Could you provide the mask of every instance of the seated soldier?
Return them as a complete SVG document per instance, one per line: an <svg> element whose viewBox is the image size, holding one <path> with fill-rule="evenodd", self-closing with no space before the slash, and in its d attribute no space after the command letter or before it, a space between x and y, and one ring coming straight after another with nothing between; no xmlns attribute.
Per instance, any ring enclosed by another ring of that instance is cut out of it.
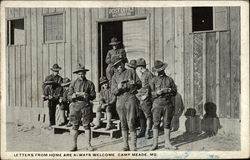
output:
<svg viewBox="0 0 250 160"><path fill-rule="evenodd" d="M106 111L107 119L107 123L106 130L108 130L112 129L111 120L112 116L111 111L112 109L113 111L116 100L116 97L112 94L109 86L109 82L107 78L105 77L101 77L100 80L101 89L100 94L100 100L99 102L100 104L97 109L96 116L97 123L94 129L97 129L101 127L101 111L104 110Z"/></svg>
<svg viewBox="0 0 250 160"><path fill-rule="evenodd" d="M63 91L61 92L63 92L59 100L60 104L60 111L61 121L59 125L60 126L62 126L66 124L65 110L66 112L67 110L67 118L69 114L69 106L70 102L67 95L68 95L68 89L71 82L71 80L70 79L66 77L67 78L64 78L62 83L61 86L63 87Z"/></svg>

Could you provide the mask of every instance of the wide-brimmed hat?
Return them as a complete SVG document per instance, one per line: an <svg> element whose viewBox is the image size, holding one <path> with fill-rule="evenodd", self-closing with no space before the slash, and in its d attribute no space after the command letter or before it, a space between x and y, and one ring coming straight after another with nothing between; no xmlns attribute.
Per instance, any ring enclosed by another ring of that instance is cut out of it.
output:
<svg viewBox="0 0 250 160"><path fill-rule="evenodd" d="M62 69L58 64L54 64L50 69L53 71L58 71Z"/></svg>
<svg viewBox="0 0 250 160"><path fill-rule="evenodd" d="M110 81L106 78L108 77L103 76L99 78L101 79L98 81L100 81L99 84L101 85L105 83L108 83Z"/></svg>
<svg viewBox="0 0 250 160"><path fill-rule="evenodd" d="M66 86L70 85L71 81L69 78L65 77L64 79L63 77L63 81L61 85L62 86Z"/></svg>
<svg viewBox="0 0 250 160"><path fill-rule="evenodd" d="M146 66L146 62L144 58L140 58L136 60L138 61L136 63L137 67L142 66Z"/></svg>
<svg viewBox="0 0 250 160"><path fill-rule="evenodd" d="M108 44L111 45L116 45L120 43L120 41L117 41L119 40L115 37L114 37L110 40L112 41Z"/></svg>
<svg viewBox="0 0 250 160"><path fill-rule="evenodd" d="M131 59L133 60L130 60L130 62L126 64L128 67L132 68L136 68L137 67L137 63L135 59Z"/></svg>
<svg viewBox="0 0 250 160"><path fill-rule="evenodd" d="M75 71L72 73L78 73L84 71L89 71L89 69L86 69L84 65L80 64L79 63L76 67Z"/></svg>
<svg viewBox="0 0 250 160"><path fill-rule="evenodd" d="M43 83L47 85L56 84L56 83L53 77L50 77Z"/></svg>
<svg viewBox="0 0 250 160"><path fill-rule="evenodd" d="M113 66L115 66L121 62L125 62L125 58L118 56L114 56L111 61L113 62Z"/></svg>
<svg viewBox="0 0 250 160"><path fill-rule="evenodd" d="M164 68L167 68L168 64L166 63L161 62L163 61L157 60L156 60L154 64L154 67L152 67L152 71L155 72L159 72L166 69Z"/></svg>

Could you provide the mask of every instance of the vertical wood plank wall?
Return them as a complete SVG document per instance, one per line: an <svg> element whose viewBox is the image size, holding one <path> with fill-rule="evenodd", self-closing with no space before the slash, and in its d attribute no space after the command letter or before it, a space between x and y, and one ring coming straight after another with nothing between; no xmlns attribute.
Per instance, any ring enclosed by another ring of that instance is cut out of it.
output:
<svg viewBox="0 0 250 160"><path fill-rule="evenodd" d="M192 21L191 8L136 8L136 15L144 15L149 14L147 31L149 39L148 48L150 61L148 64L150 71L155 59L163 60L168 63L167 73L174 79L178 87L178 90L184 101L186 108L196 108L199 114L204 114L203 108L206 101L217 103L218 111L220 117L231 118L239 118L240 114L239 106L240 80L240 9L236 7L230 7L228 10L230 16L228 30L218 32L200 33L192 34ZM7 8L6 13L6 19L25 17L25 24L26 32L25 33L26 45L16 45L7 46L8 78L8 95L7 100L9 107L25 107L29 108L36 107L40 108L45 107L40 97L42 93L41 85L43 80L50 72L50 68L54 63L58 63L63 68L60 74L74 80L75 76L71 73L75 68L77 63L82 63L92 71L87 73L87 78L93 80L97 87L98 84L97 59L98 59L97 38L97 24L96 20L99 18L108 18L107 9L102 8ZM53 43L44 43L43 37L43 15L56 12L64 12L64 36L65 42ZM216 64L216 59L219 55L219 64ZM219 85L219 89L215 88Z"/></svg>

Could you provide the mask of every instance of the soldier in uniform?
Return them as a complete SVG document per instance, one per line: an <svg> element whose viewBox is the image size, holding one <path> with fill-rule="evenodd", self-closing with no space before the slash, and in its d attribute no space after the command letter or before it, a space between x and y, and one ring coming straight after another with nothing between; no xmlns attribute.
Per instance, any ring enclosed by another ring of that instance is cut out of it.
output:
<svg viewBox="0 0 250 160"><path fill-rule="evenodd" d="M146 67L146 63L145 59L141 58L140 57L137 61L137 67L139 71L140 73L141 71L141 77L142 87L138 92L138 97L140 101L140 106L143 113L146 118L146 129L145 129L144 130L144 135L146 130L146 136L147 139L151 138L150 129L151 131L152 125L152 115L151 111L152 105L151 96L151 92L149 82L153 77L153 75Z"/></svg>
<svg viewBox="0 0 250 160"><path fill-rule="evenodd" d="M137 136L138 138L143 137L145 136L146 128L146 119L141 107L141 105L137 105L137 118L139 119L140 125L140 131L138 135ZM135 59L133 59L129 61L130 62L126 64L129 68L134 70L136 74L136 71L137 63ZM138 104L140 104L139 100L138 99Z"/></svg>
<svg viewBox="0 0 250 160"><path fill-rule="evenodd" d="M69 106L70 102L68 98L68 92L69 86L71 82L72 81L68 78L66 77L62 79L64 80L63 81L61 85L63 87L62 92L62 94L59 100L60 105L59 110L60 108L60 115L62 119L60 120L62 120L60 124L58 125L61 126L62 126L66 124L65 110L66 112L67 110L67 115L69 115Z"/></svg>
<svg viewBox="0 0 250 160"><path fill-rule="evenodd" d="M82 123L83 127L84 127L87 140L87 150L92 151L93 151L93 147L91 145L91 130L90 125L93 120L93 116L92 105L90 101L94 100L96 97L95 87L93 83L85 77L87 71L89 71L90 70L84 68L86 67L80 64L79 63L77 68L73 73L78 75L78 78L70 84L69 89L68 96L71 101L73 101L74 102L70 104L70 123L73 125L71 131L73 145L70 151L76 151L77 149L77 143L78 131L80 123Z"/></svg>
<svg viewBox="0 0 250 160"><path fill-rule="evenodd" d="M152 109L153 119L153 145L151 149L152 150L154 150L158 148L158 134L159 126L161 121L161 117L163 117L164 132L165 144L165 148L168 149L176 149L176 147L172 146L170 142L170 133L171 121L173 117L174 113L174 107L171 100L171 97L176 95L177 91L177 88L173 79L165 74L165 69L167 66L167 64L162 62L163 61L156 60L153 68L151 69L155 72L157 72L157 76L153 78L150 82L150 87L152 91L153 105Z"/></svg>
<svg viewBox="0 0 250 160"><path fill-rule="evenodd" d="M59 99L61 95L62 91L62 89L59 85L58 87L58 83L53 80L55 79L51 76L46 79L46 80L43 84L44 88L42 97L44 101L48 100L49 116L49 127L52 127L50 126L55 125L55 119L56 107L58 103L59 105Z"/></svg>
<svg viewBox="0 0 250 160"><path fill-rule="evenodd" d="M134 70L125 68L125 64L126 60L123 58L116 58L113 64L117 71L115 73L112 78L111 92L116 96L117 96L116 107L121 123L123 142L123 151L128 151L130 150L135 151L136 149L136 141L137 143L136 136L136 108L138 104L139 106L136 96L136 92L135 91L141 87L140 85L140 81L136 74ZM128 130L129 130L131 138L132 144L130 148L129 149L128 140Z"/></svg>
<svg viewBox="0 0 250 160"><path fill-rule="evenodd" d="M100 96L99 105L97 109L96 116L97 123L96 126L92 129L97 129L101 127L101 112L102 110L106 111L107 121L107 123L106 130L110 130L112 128L111 125L111 120L112 116L111 112L114 108L115 102L116 102L116 98L111 92L111 90L109 86L109 82L107 78L105 77L100 77L100 83L101 87Z"/></svg>
<svg viewBox="0 0 250 160"><path fill-rule="evenodd" d="M109 81L112 77L115 72L115 68L113 66L114 60L113 62L113 57L114 57L118 56L117 57L123 58L125 59L125 63L129 62L128 61L128 59L127 59L125 50L122 48L118 48L118 44L121 43L116 39L118 38L114 37L110 40L112 41L108 44L112 46L112 49L108 51L105 61L108 65L108 67L106 69L106 75Z"/></svg>

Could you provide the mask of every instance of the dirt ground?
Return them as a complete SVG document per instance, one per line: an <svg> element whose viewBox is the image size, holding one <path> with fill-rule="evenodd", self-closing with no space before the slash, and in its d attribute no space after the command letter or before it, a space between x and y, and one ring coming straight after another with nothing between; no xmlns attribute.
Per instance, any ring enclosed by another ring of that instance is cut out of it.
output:
<svg viewBox="0 0 250 160"><path fill-rule="evenodd" d="M65 132L61 134L54 134L53 131L40 126L32 127L34 126L18 126L12 123L8 123L6 128L7 142L7 151L68 151L70 146L70 136L69 132ZM171 133L171 143L178 147L178 150L185 151L233 151L240 150L240 137L235 135L229 135L224 133L218 132L217 136L208 137L203 134L199 135L187 135L180 131L176 131ZM100 135L92 139L92 144L96 151L121 151L122 145L122 138L115 138L111 139L106 135ZM151 139L147 140L144 138L138 138L137 143L138 151L148 151L152 144L153 140ZM83 132L78 138L78 148L80 152L86 150L86 143L85 137ZM160 134L159 139L159 150L164 150L164 139L162 134Z"/></svg>

